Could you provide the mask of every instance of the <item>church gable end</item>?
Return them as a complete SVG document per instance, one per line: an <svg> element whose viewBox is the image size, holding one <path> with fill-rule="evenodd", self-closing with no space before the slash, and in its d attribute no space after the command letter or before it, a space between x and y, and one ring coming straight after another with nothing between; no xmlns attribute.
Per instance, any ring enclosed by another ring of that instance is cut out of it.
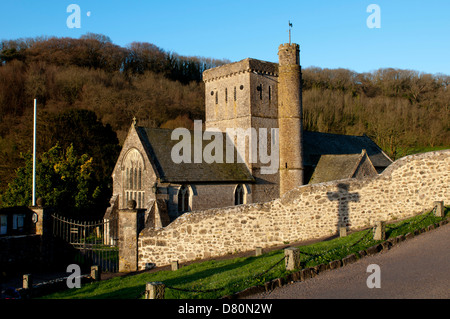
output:
<svg viewBox="0 0 450 319"><path fill-rule="evenodd" d="M378 174L367 153L364 149L361 155L361 160L360 160L356 169L352 177L357 178L361 178L372 177L378 175Z"/></svg>
<svg viewBox="0 0 450 319"><path fill-rule="evenodd" d="M146 150L134 125L132 125L125 140L113 173L113 194L119 196L119 208L126 208L128 200L135 200L138 208L147 208L147 203L154 198L154 193L152 189L157 179L157 175L149 158Z"/></svg>

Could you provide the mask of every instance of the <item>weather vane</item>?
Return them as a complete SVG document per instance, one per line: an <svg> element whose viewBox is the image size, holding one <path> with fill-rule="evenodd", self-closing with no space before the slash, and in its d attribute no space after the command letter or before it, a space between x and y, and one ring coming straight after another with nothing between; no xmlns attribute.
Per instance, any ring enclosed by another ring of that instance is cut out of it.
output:
<svg viewBox="0 0 450 319"><path fill-rule="evenodd" d="M293 26L291 22L289 20L289 44L291 44L291 29Z"/></svg>

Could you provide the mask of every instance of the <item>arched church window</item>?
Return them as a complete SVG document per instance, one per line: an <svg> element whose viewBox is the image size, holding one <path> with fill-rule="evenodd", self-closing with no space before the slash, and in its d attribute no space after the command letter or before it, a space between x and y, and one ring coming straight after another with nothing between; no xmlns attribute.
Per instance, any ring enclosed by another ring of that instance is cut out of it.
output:
<svg viewBox="0 0 450 319"><path fill-rule="evenodd" d="M236 187L235 192L235 205L238 205L245 204L245 192L244 185L240 184Z"/></svg>
<svg viewBox="0 0 450 319"><path fill-rule="evenodd" d="M123 207L126 207L128 200L135 200L137 205L135 206L138 208L144 208L145 202L145 192L143 188L143 178L144 164L143 157L137 149L131 149L127 154L124 159L123 163L124 169L124 179L123 183L124 187L123 194Z"/></svg>
<svg viewBox="0 0 450 319"><path fill-rule="evenodd" d="M183 213L189 211L190 211L190 191L188 186L186 185L182 185L184 186L181 186L178 192L178 211L179 213Z"/></svg>

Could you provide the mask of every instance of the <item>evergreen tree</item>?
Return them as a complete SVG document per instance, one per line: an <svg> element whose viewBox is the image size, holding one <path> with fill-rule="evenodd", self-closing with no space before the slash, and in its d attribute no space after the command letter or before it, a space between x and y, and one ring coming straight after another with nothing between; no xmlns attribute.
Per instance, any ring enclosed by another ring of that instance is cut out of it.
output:
<svg viewBox="0 0 450 319"><path fill-rule="evenodd" d="M36 198L40 197L44 199L46 204L57 209L60 214L70 216L92 213L103 203L100 203L104 190L102 189L100 181L95 178L94 169L92 162L92 158L85 154L78 156L74 150L72 145L64 150L58 145L56 145L42 155L36 162ZM32 171L33 163L31 153L24 154L25 166L17 169L17 176L12 183L9 183L5 193L1 196L2 206L6 207L11 206L30 206L32 199Z"/></svg>

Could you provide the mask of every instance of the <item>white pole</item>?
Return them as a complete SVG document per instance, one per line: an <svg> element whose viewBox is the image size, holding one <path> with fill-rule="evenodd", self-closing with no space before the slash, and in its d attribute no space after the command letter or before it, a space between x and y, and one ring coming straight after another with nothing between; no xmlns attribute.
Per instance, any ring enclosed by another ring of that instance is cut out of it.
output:
<svg viewBox="0 0 450 319"><path fill-rule="evenodd" d="M33 172L32 191L32 206L36 206L36 158L36 110L37 108L36 103L36 99L34 99L34 121L33 140Z"/></svg>

